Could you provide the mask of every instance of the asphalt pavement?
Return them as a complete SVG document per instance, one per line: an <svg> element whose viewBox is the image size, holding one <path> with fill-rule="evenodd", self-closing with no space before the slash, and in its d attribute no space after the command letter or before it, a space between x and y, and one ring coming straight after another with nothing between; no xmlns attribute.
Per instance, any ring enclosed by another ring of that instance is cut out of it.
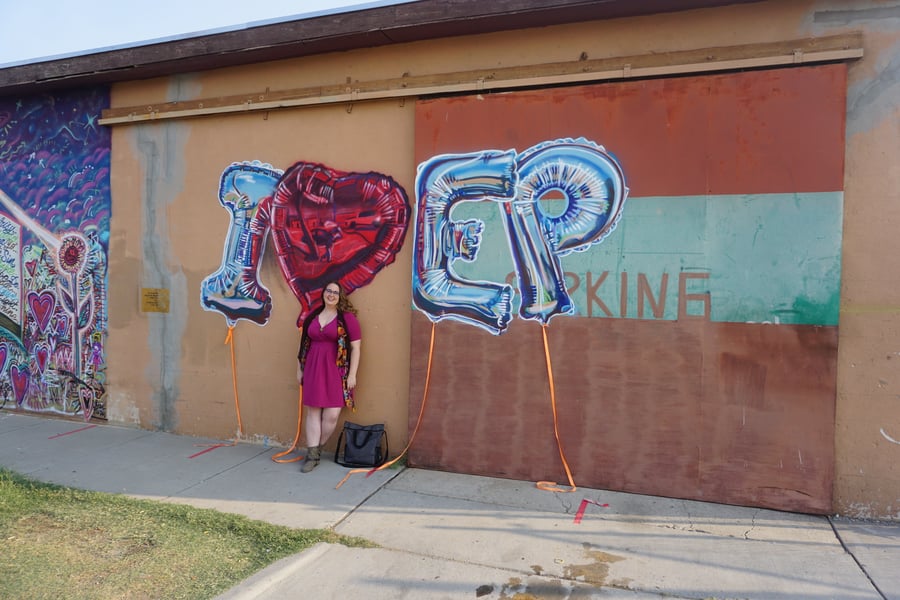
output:
<svg viewBox="0 0 900 600"><path fill-rule="evenodd" d="M337 489L348 470L325 458L313 473L300 474L299 463L277 463L271 457L284 448L188 437L124 427L34 416L0 410L0 465L37 480L74 487L219 510L296 528L332 528L338 533L366 538L379 546L370 550L323 543L273 564L220 596L218 600L356 599L629 599L690 598L695 599L900 600L900 523L854 520L580 488L572 492L539 491L534 483L407 468L389 468L370 475L353 474Z"/></svg>

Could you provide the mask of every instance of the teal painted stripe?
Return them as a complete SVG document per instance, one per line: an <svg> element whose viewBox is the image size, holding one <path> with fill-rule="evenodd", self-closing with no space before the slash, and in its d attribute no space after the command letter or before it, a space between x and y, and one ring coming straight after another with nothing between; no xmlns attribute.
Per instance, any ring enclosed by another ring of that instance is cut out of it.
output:
<svg viewBox="0 0 900 600"><path fill-rule="evenodd" d="M571 254L560 259L578 314L585 316L677 320L680 299L688 316L703 316L704 297L708 297L710 320L721 322L767 322L787 324L837 325L839 308L843 192L821 193L629 198L617 229L604 241L585 252ZM480 253L473 263L456 262L453 269L462 277L474 280L504 281L514 270L499 210L492 201L460 204L452 215L454 219L477 218L486 222ZM679 281L685 280L680 298Z"/></svg>

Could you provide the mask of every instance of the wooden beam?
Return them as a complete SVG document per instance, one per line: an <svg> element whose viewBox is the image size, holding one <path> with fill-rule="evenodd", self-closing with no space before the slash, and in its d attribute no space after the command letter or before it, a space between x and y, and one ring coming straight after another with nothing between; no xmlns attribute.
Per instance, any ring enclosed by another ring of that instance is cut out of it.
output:
<svg viewBox="0 0 900 600"><path fill-rule="evenodd" d="M190 73L228 67L426 40L639 16L758 2L762 0L490 0L419 0L372 8L343 10L314 16L259 25L252 23L223 32L192 35L173 40L142 43L119 48L0 67L0 95L24 94Z"/></svg>
<svg viewBox="0 0 900 600"><path fill-rule="evenodd" d="M486 92L529 87L665 76L755 68L771 68L858 59L863 56L862 34L858 32L825 37L612 58L551 63L494 69L423 75L337 85L290 89L159 104L112 108L103 111L99 124L116 125L166 119L173 119L287 108L466 92Z"/></svg>

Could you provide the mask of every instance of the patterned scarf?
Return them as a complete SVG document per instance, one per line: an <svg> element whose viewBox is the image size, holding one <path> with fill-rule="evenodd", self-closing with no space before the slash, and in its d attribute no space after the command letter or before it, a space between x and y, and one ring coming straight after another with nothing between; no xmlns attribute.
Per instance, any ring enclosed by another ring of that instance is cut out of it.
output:
<svg viewBox="0 0 900 600"><path fill-rule="evenodd" d="M353 395L353 390L348 387L348 380L351 349L349 335L347 331L345 319L342 311L338 311L337 318L337 333L338 333L336 362L342 381L344 405L356 412ZM301 342L298 354L301 370L305 369L306 358L311 345L311 341L308 334L309 328L314 319L322 312L324 306L315 310L305 319L302 327Z"/></svg>

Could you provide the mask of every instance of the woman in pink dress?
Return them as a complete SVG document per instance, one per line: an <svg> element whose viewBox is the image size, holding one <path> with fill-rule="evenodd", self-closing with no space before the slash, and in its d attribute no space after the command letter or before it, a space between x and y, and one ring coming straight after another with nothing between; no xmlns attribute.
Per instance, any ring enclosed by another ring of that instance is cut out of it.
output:
<svg viewBox="0 0 900 600"><path fill-rule="evenodd" d="M304 432L308 447L306 459L300 471L306 473L311 471L319 464L322 448L335 430L343 406L353 407L353 393L356 383L361 343L361 333L356 311L337 282L330 282L324 288L321 305L304 320L298 357L297 379L303 389L302 398L306 411L304 422Z"/></svg>

